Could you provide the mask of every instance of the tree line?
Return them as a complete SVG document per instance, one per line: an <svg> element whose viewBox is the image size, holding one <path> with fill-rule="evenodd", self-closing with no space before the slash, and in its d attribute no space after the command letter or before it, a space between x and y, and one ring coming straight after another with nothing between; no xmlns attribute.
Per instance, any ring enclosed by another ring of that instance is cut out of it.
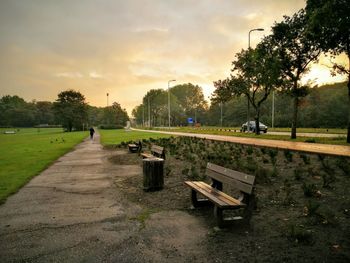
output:
<svg viewBox="0 0 350 263"><path fill-rule="evenodd" d="M205 99L201 87L190 83L186 84L177 85L169 89L169 92L161 89L153 89L147 92L147 93L143 98L142 103L134 108L132 112L136 122L139 125L155 127L153 126L169 126L169 116L168 105L170 101L170 125L172 126L187 125L188 118L192 117L194 122L200 122L205 123L206 114L208 109L208 103Z"/></svg>
<svg viewBox="0 0 350 263"><path fill-rule="evenodd" d="M129 118L125 109L123 109L119 103L113 102L111 106L103 107L97 107L91 106L86 103L85 96L79 92L72 90L67 90L58 94L58 98L55 102L43 101L37 101L27 102L18 96L13 96L7 95L0 98L0 127L18 127L49 126L47 127L60 125L68 131L85 129L89 126L95 126L99 125L102 128L121 128L125 126L126 122Z"/></svg>
<svg viewBox="0 0 350 263"><path fill-rule="evenodd" d="M202 88L189 83L189 84L178 85L170 88L171 116L171 126L184 126L188 125L188 118L192 118L196 122L202 125L234 127L239 127L247 121L247 99L243 96L235 96L222 103L216 103L213 97L210 104L204 99ZM298 127L325 128L347 128L347 119L343 117L347 115L347 89L346 82L341 83L329 84L318 87L314 87L310 89L307 96L300 98L299 105L299 112ZM137 125L154 127L168 125L168 92L164 90L159 89L149 91L143 98L143 103L135 107L132 113ZM274 127L291 127L291 123L293 112L293 98L287 93L276 91L274 95ZM260 121L271 127L272 125L272 102L273 98L271 94L261 106L260 113ZM257 94L256 96L263 96L263 94Z"/></svg>

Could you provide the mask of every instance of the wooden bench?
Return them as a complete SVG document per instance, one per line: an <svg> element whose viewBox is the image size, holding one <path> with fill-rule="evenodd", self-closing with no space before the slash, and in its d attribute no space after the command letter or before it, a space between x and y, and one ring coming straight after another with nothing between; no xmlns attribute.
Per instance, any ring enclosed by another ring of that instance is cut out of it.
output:
<svg viewBox="0 0 350 263"><path fill-rule="evenodd" d="M212 184L210 185L201 181L185 181L185 184L191 188L191 198L193 206L196 207L212 203L214 204L214 214L216 218L218 226L222 226L229 221L245 219L249 219L254 206L255 205L253 192L254 186L255 176L248 175L240 172L229 169L208 162L206 170L206 175L212 179ZM230 219L224 218L223 211L226 210L232 210L234 209L243 209L243 217L241 216L235 217ZM239 192L237 196L233 197L223 192L223 185L232 187ZM197 193L202 195L207 199L198 200Z"/></svg>
<svg viewBox="0 0 350 263"><path fill-rule="evenodd" d="M160 158L165 159L165 153L164 148L156 145L152 145L151 150L151 152L149 153L141 153L141 156L144 158L156 157Z"/></svg>
<svg viewBox="0 0 350 263"><path fill-rule="evenodd" d="M140 140L138 143L128 144L129 151L132 153L141 152L142 148L142 144Z"/></svg>
<svg viewBox="0 0 350 263"><path fill-rule="evenodd" d="M16 131L8 130L3 132L5 133L3 134L16 134Z"/></svg>

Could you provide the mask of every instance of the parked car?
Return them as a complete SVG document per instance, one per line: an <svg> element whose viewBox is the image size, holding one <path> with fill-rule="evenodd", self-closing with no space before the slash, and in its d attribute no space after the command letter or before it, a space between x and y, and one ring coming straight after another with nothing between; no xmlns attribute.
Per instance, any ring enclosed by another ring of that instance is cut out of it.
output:
<svg viewBox="0 0 350 263"><path fill-rule="evenodd" d="M268 128L267 126L260 122L259 123L259 127L260 131L266 133ZM256 126L255 121L251 121L249 122L250 130L250 131L255 132L256 128ZM241 131L243 132L247 131L247 122L243 124L242 125Z"/></svg>

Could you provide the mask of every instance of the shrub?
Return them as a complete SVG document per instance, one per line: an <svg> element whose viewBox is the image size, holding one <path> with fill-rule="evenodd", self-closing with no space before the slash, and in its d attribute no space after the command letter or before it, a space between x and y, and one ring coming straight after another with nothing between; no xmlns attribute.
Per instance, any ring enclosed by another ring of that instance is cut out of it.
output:
<svg viewBox="0 0 350 263"><path fill-rule="evenodd" d="M316 143L316 140L312 138L308 139L307 139L303 142L312 143Z"/></svg>
<svg viewBox="0 0 350 263"><path fill-rule="evenodd" d="M250 146L248 146L246 151L248 155L251 155L253 152L253 148Z"/></svg>
<svg viewBox="0 0 350 263"><path fill-rule="evenodd" d="M305 215L308 216L318 216L319 214L317 212L320 206L320 203L310 200L309 200L305 207L306 208Z"/></svg>
<svg viewBox="0 0 350 263"><path fill-rule="evenodd" d="M189 168L184 168L185 169L182 169L181 173L183 174L181 175L188 176L189 170Z"/></svg>
<svg viewBox="0 0 350 263"><path fill-rule="evenodd" d="M309 184L303 183L302 187L304 194L305 195L303 196L310 197L314 196L317 190L316 185L311 183L312 184Z"/></svg>
<svg viewBox="0 0 350 263"><path fill-rule="evenodd" d="M337 159L336 163L339 168L346 174L344 175L349 175L350 173L350 167L349 163L346 158L342 157L341 157Z"/></svg>
<svg viewBox="0 0 350 263"><path fill-rule="evenodd" d="M303 163L307 165L308 164L310 164L310 157L305 154L300 154L300 158L305 162Z"/></svg>
<svg viewBox="0 0 350 263"><path fill-rule="evenodd" d="M247 159L247 161L245 165L244 164L244 168L249 172L247 173L254 173L258 170L258 166L256 162L254 161L252 157L249 156Z"/></svg>
<svg viewBox="0 0 350 263"><path fill-rule="evenodd" d="M272 164L275 165L277 160L277 158L276 158L278 154L278 150L274 149L270 149L269 148L268 153L271 159Z"/></svg>
<svg viewBox="0 0 350 263"><path fill-rule="evenodd" d="M193 165L192 164L191 169L190 176L189 176L191 179L196 180L200 179L199 176L199 174L195 166Z"/></svg>
<svg viewBox="0 0 350 263"><path fill-rule="evenodd" d="M296 168L294 171L294 176L295 180L299 181L300 180L302 179L302 174L303 176L304 170L301 168Z"/></svg>
<svg viewBox="0 0 350 263"><path fill-rule="evenodd" d="M291 196L292 191L291 184L288 179L284 181L283 189L285 193L285 197L283 201L283 204L286 205L290 205L294 200L292 194Z"/></svg>
<svg viewBox="0 0 350 263"><path fill-rule="evenodd" d="M288 239L295 242L296 243L308 244L312 244L313 242L311 231L306 230L301 226L294 225L290 225L288 228L287 235Z"/></svg>
<svg viewBox="0 0 350 263"><path fill-rule="evenodd" d="M321 174L323 181L323 188L329 188L331 183L335 182L335 175L331 173L323 173Z"/></svg>
<svg viewBox="0 0 350 263"><path fill-rule="evenodd" d="M293 160L293 153L292 152L288 150L284 150L284 155L287 160L287 161L292 162Z"/></svg>
<svg viewBox="0 0 350 263"><path fill-rule="evenodd" d="M125 128L121 125L111 125L101 124L103 125L99 125L98 128L101 129L121 129Z"/></svg>
<svg viewBox="0 0 350 263"><path fill-rule="evenodd" d="M171 167L168 165L166 165L165 168L165 172L166 176L169 176L171 172Z"/></svg>
<svg viewBox="0 0 350 263"><path fill-rule="evenodd" d="M254 174L256 177L256 181L258 184L269 183L271 182L269 175L271 174L270 171L262 167L260 167L256 165L256 170L255 168Z"/></svg>
<svg viewBox="0 0 350 263"><path fill-rule="evenodd" d="M271 177L277 177L278 175L278 171L276 166L274 164L273 169L271 173Z"/></svg>

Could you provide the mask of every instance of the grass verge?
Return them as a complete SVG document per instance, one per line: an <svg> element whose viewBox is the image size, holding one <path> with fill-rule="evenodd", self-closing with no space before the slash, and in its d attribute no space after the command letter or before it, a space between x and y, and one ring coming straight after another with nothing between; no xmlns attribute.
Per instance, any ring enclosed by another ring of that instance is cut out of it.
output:
<svg viewBox="0 0 350 263"><path fill-rule="evenodd" d="M0 203L4 202L9 195L14 193L25 184L33 177L48 167L51 163L70 150L88 136L88 132L78 132L66 133L60 128L48 128L44 129L28 128L20 129L0 129ZM4 130L15 130L17 134L3 134Z"/></svg>
<svg viewBox="0 0 350 263"><path fill-rule="evenodd" d="M119 144L122 142L135 141L145 139L149 139L151 138L156 139L166 137L170 137L170 135L163 134L159 133L153 133L138 131L126 131L123 129L119 130L99 130L99 132L101 136L101 142L104 146L111 145Z"/></svg>

